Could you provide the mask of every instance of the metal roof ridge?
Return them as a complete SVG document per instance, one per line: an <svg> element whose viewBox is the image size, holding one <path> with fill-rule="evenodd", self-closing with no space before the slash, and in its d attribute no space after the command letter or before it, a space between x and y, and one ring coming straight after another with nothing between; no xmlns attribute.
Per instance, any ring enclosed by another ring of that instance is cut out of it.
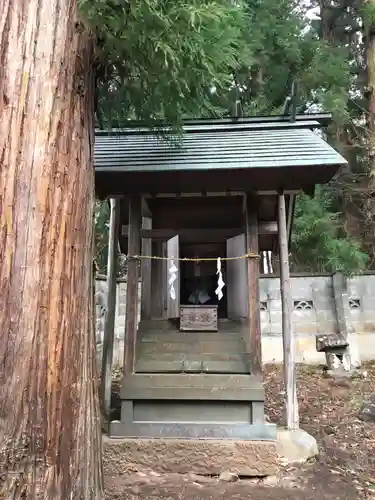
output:
<svg viewBox="0 0 375 500"><path fill-rule="evenodd" d="M277 115L255 116L231 117L209 118L188 118L182 120L181 125L197 125L234 124L257 123L275 122L282 123L284 122L314 120L318 121L322 126L326 126L332 119L332 114L328 113L308 113L304 114L297 114L293 121L289 115ZM122 127L116 127L112 130L118 129L122 130L130 128L146 128L151 131L153 126L157 129L170 129L171 125L164 121L160 120L151 121L148 127L145 121L135 120L128 120L127 125Z"/></svg>
<svg viewBox="0 0 375 500"><path fill-rule="evenodd" d="M310 119L310 120L289 121L279 122L237 123L218 123L210 125L194 125L188 124L183 126L183 132L188 133L214 133L223 132L246 131L276 130L301 128L314 129L321 128L323 125L317 120ZM172 134L175 132L171 129L152 129L144 127L138 128L132 127L134 128L112 129L100 130L96 129L94 134L98 137L114 136L141 135L155 136L163 133Z"/></svg>

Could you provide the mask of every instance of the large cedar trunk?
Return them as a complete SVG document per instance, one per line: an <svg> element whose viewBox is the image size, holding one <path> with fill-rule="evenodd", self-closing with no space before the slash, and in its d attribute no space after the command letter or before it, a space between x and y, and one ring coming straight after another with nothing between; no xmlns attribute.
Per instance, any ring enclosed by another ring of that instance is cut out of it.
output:
<svg viewBox="0 0 375 500"><path fill-rule="evenodd" d="M98 409L92 305L92 219L94 196L94 176L92 162L93 132L93 101L92 42L77 18L75 0L2 0L0 11L0 341L0 499L97 500L102 498L100 419Z"/></svg>

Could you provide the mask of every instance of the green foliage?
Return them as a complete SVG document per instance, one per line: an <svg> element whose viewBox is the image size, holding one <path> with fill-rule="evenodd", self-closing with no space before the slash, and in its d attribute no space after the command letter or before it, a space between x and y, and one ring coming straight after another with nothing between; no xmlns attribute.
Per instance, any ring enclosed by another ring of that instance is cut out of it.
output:
<svg viewBox="0 0 375 500"><path fill-rule="evenodd" d="M372 2L368 1L364 1L360 8L360 12L362 16L363 21L366 28L367 29L371 27L375 24L375 6Z"/></svg>
<svg viewBox="0 0 375 500"><path fill-rule="evenodd" d="M247 28L245 10L240 1L220 0L115 0L79 0L80 7L88 24L98 37L98 94L102 126L116 126L128 118L138 119L149 123L156 119L165 119L172 124L178 123L183 115L190 114L201 115L206 112L215 113L219 112L212 103L210 96L210 88L228 89L231 83L233 72L243 60L247 60L249 52L245 42L244 33Z"/></svg>
<svg viewBox="0 0 375 500"><path fill-rule="evenodd" d="M95 268L98 274L107 275L108 253L108 244L110 220L110 205L109 200L101 200L97 199L95 203L94 218L94 226L95 248L94 260ZM127 264L124 256L117 254L117 277L123 277L126 273Z"/></svg>
<svg viewBox="0 0 375 500"><path fill-rule="evenodd" d="M79 0L80 7L88 24L98 37L98 121L100 126L119 126L127 119L138 119L151 125L155 119L164 119L171 124L179 124L183 116L200 117L210 115L234 114L234 101L240 101L242 113L248 115L280 113L293 80L299 80L299 111L304 111L307 105L317 104L334 113L337 120L345 121L347 96L350 81L348 65L344 52L319 39L316 32L309 23L298 0L177 0L173 2L162 0Z"/></svg>
<svg viewBox="0 0 375 500"><path fill-rule="evenodd" d="M345 123L347 119L346 105L348 91L350 84L350 73L346 54L342 49L333 46L320 39L300 6L300 2L296 0L248 0L249 17L249 28L247 34L247 41L252 57L236 74L237 83L241 88L240 97L244 114L257 114L280 113L294 80L298 80L299 86L297 111L304 112L314 103L327 111L334 113L335 119Z"/></svg>
<svg viewBox="0 0 375 500"><path fill-rule="evenodd" d="M292 252L293 260L297 267L306 270L322 272L330 272L341 271L347 274L364 271L368 263L368 256L361 249L359 242L345 233L342 222L342 214L334 210L333 201L322 188L318 189L314 198L304 195L300 195L297 200L292 235Z"/></svg>
<svg viewBox="0 0 375 500"><path fill-rule="evenodd" d="M94 219L95 254L94 257L94 261L97 271L102 274L106 273L108 253L108 241L109 219L110 209L108 201L101 201L97 200L95 204Z"/></svg>
<svg viewBox="0 0 375 500"><path fill-rule="evenodd" d="M176 0L78 0L86 22L97 36L97 122L100 127L122 127L127 119L137 119L151 126L160 118L178 129L183 117L197 117L227 114L233 115L235 109L245 115L280 114L293 81L299 82L297 112L324 110L334 113L334 125L329 132L331 142L351 160L351 164L361 164L363 139L357 140L359 127L353 123L364 115L362 109L366 107L362 41L359 36L361 28L360 20L362 1L354 0L348 8L346 0L333 0L324 4L321 19L311 23L298 0ZM341 207L333 207L332 201L320 190L315 200L301 196L297 204L293 240L293 253L297 265L313 270L343 270L347 272L363 269L368 261L356 241L347 237L342 228ZM101 205L97 220L97 260L100 270L106 267L106 239L107 230L105 210ZM367 20L372 16L366 11Z"/></svg>

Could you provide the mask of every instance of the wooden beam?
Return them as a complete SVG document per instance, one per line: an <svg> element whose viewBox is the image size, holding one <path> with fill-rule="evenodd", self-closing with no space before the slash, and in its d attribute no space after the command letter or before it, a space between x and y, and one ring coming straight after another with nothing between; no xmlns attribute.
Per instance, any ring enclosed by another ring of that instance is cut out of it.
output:
<svg viewBox="0 0 375 500"><path fill-rule="evenodd" d="M120 395L122 400L171 400L175 399L186 400L198 400L255 401L264 401L264 387L260 378L252 375L230 374L185 374L179 377L174 374L139 374L137 373L123 379Z"/></svg>
<svg viewBox="0 0 375 500"><path fill-rule="evenodd" d="M149 194L145 195L145 198L183 198L206 197L216 197L237 196L243 196L245 192L241 191L233 191L229 190L227 191L213 192L202 190L203 191L180 193L161 193Z"/></svg>
<svg viewBox="0 0 375 500"><path fill-rule="evenodd" d="M259 292L260 258L247 258L249 312L249 339L250 369L252 375L258 375L262 373L261 336ZM258 204L256 199L248 194L245 199L245 232L246 250L248 253L259 254L259 237L257 212L258 210Z"/></svg>
<svg viewBox="0 0 375 500"><path fill-rule="evenodd" d="M141 300L141 319L151 319L151 269L152 261L149 259L142 259L141 264L142 289ZM142 238L142 255L150 256L152 253L152 238ZM146 230L151 230L152 226L152 219L149 217L143 217L142 222L142 228Z"/></svg>
<svg viewBox="0 0 375 500"><path fill-rule="evenodd" d="M109 421L111 400L112 365L113 359L114 334L115 320L117 272L118 239L120 222L120 199L114 198L110 200L110 220L108 242L107 286L107 291L106 310L104 324L101 376L100 395L101 406L103 417Z"/></svg>
<svg viewBox="0 0 375 500"><path fill-rule="evenodd" d="M280 268L280 284L281 292L282 314L283 356L284 354L284 373L286 396L286 420L287 428L292 430L299 427L297 394L296 389L295 348L292 324L292 298L290 276L288 246L288 242L285 198L284 194L278 194L278 201L279 242Z"/></svg>
<svg viewBox="0 0 375 500"><path fill-rule="evenodd" d="M151 238L154 240L166 240L171 238L178 234L182 241L203 241L207 242L218 241L223 241L228 238L236 236L243 233L243 228L202 228L160 229L141 229L141 238ZM262 222L258 223L258 233L262 235L277 235L277 221L271 221L269 222ZM125 236L128 234L128 226L124 225L122 227L122 235Z"/></svg>
<svg viewBox="0 0 375 500"><path fill-rule="evenodd" d="M237 190L228 190L224 191L209 191L199 192L165 193L151 193L145 194L145 198L175 198L180 197L180 198L203 197L216 197L239 196L244 196L246 192ZM259 190L254 193L257 195L264 196L273 195L277 194L277 190ZM285 191L285 194L289 194L292 193L297 194L300 190L293 189Z"/></svg>
<svg viewBox="0 0 375 500"><path fill-rule="evenodd" d="M138 293L139 261L134 259L129 259L128 263L127 280L126 312L124 350L124 376L131 374L134 370L135 350L136 341L137 321ZM140 249L141 209L141 197L134 195L129 197L129 221L128 244L128 249L129 255L139 255Z"/></svg>

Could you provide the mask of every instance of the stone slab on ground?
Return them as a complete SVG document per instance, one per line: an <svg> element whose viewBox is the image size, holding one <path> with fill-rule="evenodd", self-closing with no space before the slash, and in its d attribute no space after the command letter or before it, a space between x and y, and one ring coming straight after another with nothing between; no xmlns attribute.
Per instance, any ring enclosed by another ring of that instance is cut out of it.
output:
<svg viewBox="0 0 375 500"><path fill-rule="evenodd" d="M375 394L373 394L362 406L359 413L359 418L364 421L369 422L375 422Z"/></svg>
<svg viewBox="0 0 375 500"><path fill-rule="evenodd" d="M291 430L279 428L277 432L277 451L283 464L290 463L301 463L305 462L311 458L316 457L319 453L318 446L315 438L305 431L301 429Z"/></svg>
<svg viewBox="0 0 375 500"><path fill-rule="evenodd" d="M170 439L111 439L104 435L103 440L103 465L105 473L110 476L120 475L132 471L151 470L160 473L171 473L186 474L193 473L203 475L219 475L224 471L230 472L240 476L265 476L277 474L278 466L278 459L275 442L267 441L196 440Z"/></svg>

